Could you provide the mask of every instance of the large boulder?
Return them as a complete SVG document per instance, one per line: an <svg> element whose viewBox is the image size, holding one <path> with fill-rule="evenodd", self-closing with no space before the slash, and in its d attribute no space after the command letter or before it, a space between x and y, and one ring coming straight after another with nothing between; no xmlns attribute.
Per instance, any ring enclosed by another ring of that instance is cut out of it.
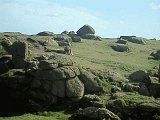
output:
<svg viewBox="0 0 160 120"><path fill-rule="evenodd" d="M84 84L85 90L85 94L90 94L95 93L104 92L103 87L99 84L100 82L100 80L93 74L92 73L85 70L80 70L80 73L79 78L82 82Z"/></svg>
<svg viewBox="0 0 160 120"><path fill-rule="evenodd" d="M115 51L122 52L127 52L129 49L127 45L119 44L115 45L113 45L111 46L113 50L114 49Z"/></svg>
<svg viewBox="0 0 160 120"><path fill-rule="evenodd" d="M154 57L154 59L159 60L160 60L160 50L158 50L156 51L151 53L150 55Z"/></svg>
<svg viewBox="0 0 160 120"><path fill-rule="evenodd" d="M149 86L148 90L149 88L150 95L156 98L160 98L160 83L153 83Z"/></svg>
<svg viewBox="0 0 160 120"><path fill-rule="evenodd" d="M131 82L139 83L142 84L146 84L144 85L149 86L151 84L151 80L148 73L146 71L140 70L138 71L137 71L129 75L129 78Z"/></svg>
<svg viewBox="0 0 160 120"><path fill-rule="evenodd" d="M95 30L89 25L84 25L84 26L80 28L77 32L77 35L81 36L87 34L95 34Z"/></svg>
<svg viewBox="0 0 160 120"><path fill-rule="evenodd" d="M73 116L75 120L121 120L119 117L107 109L103 108L91 107L86 107L88 108L80 109L73 115Z"/></svg>
<svg viewBox="0 0 160 120"><path fill-rule="evenodd" d="M132 38L128 39L128 41L133 43L145 45L146 44L146 40L148 40L148 39L140 37L130 37Z"/></svg>
<svg viewBox="0 0 160 120"><path fill-rule="evenodd" d="M133 43L140 44L144 44L142 45L146 44L146 40L148 40L148 39L140 37L132 36L120 36L120 40L126 40Z"/></svg>

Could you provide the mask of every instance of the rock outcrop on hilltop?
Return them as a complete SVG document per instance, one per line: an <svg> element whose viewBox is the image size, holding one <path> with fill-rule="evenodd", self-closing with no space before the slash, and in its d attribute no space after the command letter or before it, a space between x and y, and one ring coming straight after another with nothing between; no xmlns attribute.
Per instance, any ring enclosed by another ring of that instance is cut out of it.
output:
<svg viewBox="0 0 160 120"><path fill-rule="evenodd" d="M21 110L23 108L30 111L35 111L49 107L64 99L79 100L84 94L89 93L98 92L96 93L104 92L102 85L98 84L98 78L91 73L80 69L78 67L74 66L72 60L66 57L57 54L51 55L47 57L38 57L28 61L27 59L28 55L28 46L26 42L17 41L12 44L11 49L12 49L11 53L12 57L10 57L5 55L0 58L0 66L4 69L1 69L0 74L1 72L0 79L0 87L1 85L0 91L3 91L2 98L4 99L0 100L0 105L5 106L1 108L3 108L8 104L12 107L13 106L12 110L14 111L14 102L17 103L17 109ZM12 68L8 65L11 64ZM8 98L10 100L4 100ZM0 109L1 112L4 109ZM6 111L10 111L7 108Z"/></svg>
<svg viewBox="0 0 160 120"><path fill-rule="evenodd" d="M80 28L77 32L77 35L82 36L88 34L95 34L95 30L89 25L84 25L84 26Z"/></svg>
<svg viewBox="0 0 160 120"><path fill-rule="evenodd" d="M123 39L133 43L145 45L147 40L149 39L147 39L142 37L130 36L120 36L120 40L122 40Z"/></svg>

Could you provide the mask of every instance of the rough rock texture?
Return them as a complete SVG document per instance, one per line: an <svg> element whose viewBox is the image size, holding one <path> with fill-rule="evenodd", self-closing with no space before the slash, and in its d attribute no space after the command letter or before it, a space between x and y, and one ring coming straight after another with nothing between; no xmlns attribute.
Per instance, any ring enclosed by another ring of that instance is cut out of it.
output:
<svg viewBox="0 0 160 120"><path fill-rule="evenodd" d="M40 60L38 66L37 64L38 68L35 70L30 69L26 72L30 75L33 76L33 79L30 84L30 97L32 101L33 102L41 105L42 103L47 106L49 106L56 103L60 99L67 98L71 98L78 99L84 95L84 84L80 81L78 77L80 74L80 72L78 68L73 66L73 62L68 58L62 56L56 55L52 55L54 56L50 56L47 60ZM53 101L52 99L53 97Z"/></svg>
<svg viewBox="0 0 160 120"><path fill-rule="evenodd" d="M151 81L148 73L144 71L140 70L138 71L137 71L129 75L129 78L131 81L132 82L143 84L146 84L144 85L149 86L151 83Z"/></svg>
<svg viewBox="0 0 160 120"><path fill-rule="evenodd" d="M114 49L115 51L122 52L127 52L129 49L127 45L119 44L115 45L113 45L111 46L113 50Z"/></svg>
<svg viewBox="0 0 160 120"><path fill-rule="evenodd" d="M121 39L119 39L116 43L122 44L126 44L127 42L127 40Z"/></svg>
<svg viewBox="0 0 160 120"><path fill-rule="evenodd" d="M103 108L91 107L86 107L88 108L80 109L74 114L74 116L75 120L121 120L119 117L107 109Z"/></svg>
<svg viewBox="0 0 160 120"><path fill-rule="evenodd" d="M4 38L2 42L1 43L1 44L6 52L11 53L11 49L12 43L9 39L5 38Z"/></svg>
<svg viewBox="0 0 160 120"><path fill-rule="evenodd" d="M148 90L149 88L150 95L156 98L160 98L160 83L153 83L149 86Z"/></svg>
<svg viewBox="0 0 160 120"><path fill-rule="evenodd" d="M96 95L86 94L88 95L85 95L80 99L79 104L80 109L81 108L92 107L105 108L105 105L103 104L101 99Z"/></svg>
<svg viewBox="0 0 160 120"><path fill-rule="evenodd" d="M93 34L87 34L80 36L84 39L90 39L97 40L101 40L101 37L97 36Z"/></svg>
<svg viewBox="0 0 160 120"><path fill-rule="evenodd" d="M81 36L87 34L95 34L95 30L89 25L84 25L84 26L80 28L77 32L77 35Z"/></svg>
<svg viewBox="0 0 160 120"><path fill-rule="evenodd" d="M143 96L138 94L132 93L126 93L128 94L122 93L118 93L114 95L114 99L109 101L106 107L111 111L118 115L121 119L128 120L128 119L139 120L153 120L153 117L156 115L160 114L160 101L155 99L151 97Z"/></svg>
<svg viewBox="0 0 160 120"><path fill-rule="evenodd" d="M100 86L98 82L99 80L96 76L89 72L85 70L81 70L80 72L79 79L83 82L85 89L85 93L88 94L102 92L104 92L103 87L101 87L101 84Z"/></svg>
<svg viewBox="0 0 160 120"><path fill-rule="evenodd" d="M154 57L154 59L159 60L160 60L160 50L158 50L156 51L151 53L150 55Z"/></svg>
<svg viewBox="0 0 160 120"><path fill-rule="evenodd" d="M72 41L75 42L81 42L81 37L77 36L73 37L72 36Z"/></svg>
<svg viewBox="0 0 160 120"><path fill-rule="evenodd" d="M12 57L14 68L24 68L25 64L25 60L28 56L28 44L24 42L19 41L15 41L17 42L14 42L11 49L12 51L11 50Z"/></svg>

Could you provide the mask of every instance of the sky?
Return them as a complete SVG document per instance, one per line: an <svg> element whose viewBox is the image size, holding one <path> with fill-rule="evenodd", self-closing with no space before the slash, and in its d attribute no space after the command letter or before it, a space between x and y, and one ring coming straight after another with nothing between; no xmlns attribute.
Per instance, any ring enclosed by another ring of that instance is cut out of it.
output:
<svg viewBox="0 0 160 120"><path fill-rule="evenodd" d="M155 38L160 39L160 0L0 0L0 32L20 32L26 34L36 34L42 31L51 31L55 33L60 33L65 30L70 31L77 31L81 27L86 24L91 25L95 30L97 35L104 37L118 37L122 35L135 35L141 37L151 38Z"/></svg>

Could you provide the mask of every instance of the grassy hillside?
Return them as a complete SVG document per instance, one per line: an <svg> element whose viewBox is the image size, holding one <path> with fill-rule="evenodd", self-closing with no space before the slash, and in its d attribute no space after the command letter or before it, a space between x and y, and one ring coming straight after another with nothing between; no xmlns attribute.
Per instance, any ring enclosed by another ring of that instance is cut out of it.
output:
<svg viewBox="0 0 160 120"><path fill-rule="evenodd" d="M83 39L81 43L73 43L72 49L74 55L72 56L71 57L75 63L76 65L81 66L95 70L107 71L112 69L113 70L117 70L121 72L122 73L126 73L141 69L143 70L147 70L151 69L159 63L160 63L160 62L152 59L148 59L151 52L152 52L155 50L160 48L160 41L147 41L146 45L142 45L128 42L128 45L130 49L129 52L117 52L113 50L110 46L110 45L115 43L116 41L116 39L103 39L102 41L84 40Z"/></svg>

